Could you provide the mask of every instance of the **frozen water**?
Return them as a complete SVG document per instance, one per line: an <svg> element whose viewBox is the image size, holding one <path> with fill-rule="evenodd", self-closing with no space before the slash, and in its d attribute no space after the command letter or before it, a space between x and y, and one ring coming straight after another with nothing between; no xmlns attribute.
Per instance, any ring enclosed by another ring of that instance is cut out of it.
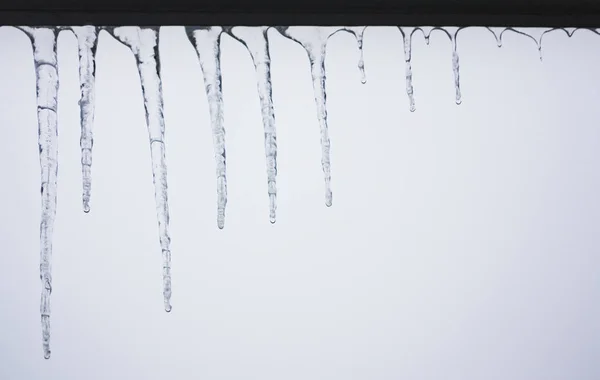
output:
<svg viewBox="0 0 600 380"><path fill-rule="evenodd" d="M93 129L95 105L95 60L98 38L98 30L95 26L71 27L78 41L79 61L79 73L81 97L79 103L80 108L81 130L81 137L80 141L81 151L82 177L83 185L83 209L87 214L90 210L91 181L92 183L91 173L93 141Z"/></svg>
<svg viewBox="0 0 600 380"><path fill-rule="evenodd" d="M50 328L52 281L52 239L56 212L57 198L58 152L58 128L57 111L59 82L57 60L57 30L53 28L41 28L21 27L20 29L25 32L32 42L34 63L36 72L36 95L38 120L39 152L41 171L41 197L42 209L40 227L40 277L42 285L40 309L44 357L48 360L51 356L50 343Z"/></svg>
<svg viewBox="0 0 600 380"><path fill-rule="evenodd" d="M265 147L269 202L269 216L271 224L276 222L277 194L276 180L277 172L277 142L276 135L275 118L272 95L271 74L270 68L271 62L269 51L268 32L269 27L235 27L229 32L232 36L243 44L248 50L252 58L256 72L257 78L257 84L264 129Z"/></svg>
<svg viewBox="0 0 600 380"><path fill-rule="evenodd" d="M217 225L220 230L224 228L227 199L226 162L225 137L222 85L221 77L220 56L220 38L224 28L217 26L212 27L187 27L186 31L189 38L196 50L204 78L205 89L207 96L211 121L216 166L217 188Z"/></svg>
<svg viewBox="0 0 600 380"><path fill-rule="evenodd" d="M59 30L70 30L75 33L78 43L79 59L81 139L80 138L83 191L82 197L84 212L90 211L91 177L95 96L95 59L99 27L91 26L56 27L18 27L31 39L36 75L36 96L38 121L42 208L40 226L40 277L42 284L40 308L44 357L50 358L50 298L52 291L52 239L57 200L58 146L58 129L57 110L59 81L57 66L57 35ZM270 220L275 223L277 206L277 142L271 80L268 27L212 27L186 27L187 34L196 50L204 78L204 85L208 100L216 165L217 191L217 226L223 229L227 199L226 160L222 84L220 64L220 40L222 32L226 32L245 45L251 55L256 71L258 92L263 122ZM164 307L167 312L171 310L171 260L165 148L165 130L159 52L159 27L130 27L104 28L133 52L139 72L144 102L151 154L156 207L163 264L163 285ZM362 83L366 82L363 51L363 38L366 27L276 27L282 35L300 44L308 55L321 138L321 161L325 182L325 204L332 206L330 144L327 118L325 57L328 39L337 32L345 31L354 35L359 51L358 66ZM460 27L399 27L403 40L406 75L406 90L411 111L415 110L414 92L412 80L412 36L418 31L422 33L428 45L432 31L439 30L449 37L452 47L452 64L457 105L461 103L460 70L457 42ZM570 38L579 28L550 28L543 29L489 28L500 48L504 33L511 32L521 35L534 41L542 60L542 46L544 35L560 30ZM586 29L599 35L600 29Z"/></svg>
<svg viewBox="0 0 600 380"><path fill-rule="evenodd" d="M164 137L165 129L163 109L162 84L160 74L160 62L158 48L159 32L158 28L118 27L108 31L120 41L131 49L135 57L140 77L146 115L147 126L150 144L156 207L159 231L159 237L163 260L163 294L165 311L170 312L172 307L170 302L171 294L171 256L170 247L167 172Z"/></svg>

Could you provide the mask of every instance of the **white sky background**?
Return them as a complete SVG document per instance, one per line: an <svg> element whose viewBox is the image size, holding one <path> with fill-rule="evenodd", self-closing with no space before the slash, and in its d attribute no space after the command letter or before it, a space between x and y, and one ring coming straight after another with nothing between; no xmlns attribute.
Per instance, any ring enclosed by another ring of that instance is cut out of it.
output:
<svg viewBox="0 0 600 380"><path fill-rule="evenodd" d="M44 361L41 344L39 258L40 182L33 59L29 39L15 28L0 28L0 132L0 253L0 379L207 379L506 380L588 380L600 378L600 235L598 231L600 180L600 36L581 30L571 39L559 31L544 37L544 63L540 63L535 45L525 37L507 32L500 50L490 32L473 28L459 33L463 105L455 106L450 42L442 32L433 32L430 47L416 34L413 46L413 71L417 112L409 113L401 35L396 28L368 28L365 37L366 86L360 83L356 42L351 34L338 33L329 41L326 65L332 160L333 207L325 208L318 125L307 56L302 47L271 30L272 77L278 140L278 221L269 224L263 133L253 65L245 47L225 35L221 44L229 194L225 230L216 227L216 180L208 108L196 54L181 27L162 28L161 42L172 244L173 312L163 312L161 260L148 139L138 74L130 50L102 31L98 46L95 136L91 214L82 213L77 43L73 35L64 31L59 38L59 195L54 238L51 359Z"/></svg>

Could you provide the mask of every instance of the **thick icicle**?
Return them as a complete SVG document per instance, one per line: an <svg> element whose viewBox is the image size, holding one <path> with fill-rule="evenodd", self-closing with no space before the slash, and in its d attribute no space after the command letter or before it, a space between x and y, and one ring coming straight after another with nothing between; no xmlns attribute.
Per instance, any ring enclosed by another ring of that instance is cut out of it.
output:
<svg viewBox="0 0 600 380"><path fill-rule="evenodd" d="M331 177L330 150L330 143L327 120L326 97L326 83L325 60L326 48L328 37L334 33L330 28L314 27L278 27L281 34L295 41L303 46L308 55L310 62L313 87L320 129L321 139L322 157L321 161L325 180L325 203L329 208L332 204Z"/></svg>
<svg viewBox="0 0 600 380"><path fill-rule="evenodd" d="M41 171L41 201L42 209L40 227L40 277L42 285L40 310L41 318L44 358L49 359L51 355L50 344L50 299L52 291L52 240L57 201L58 149L58 133L57 110L59 82L57 64L57 30L53 28L42 28L20 27L32 41L35 70L36 74L36 93L38 121L39 145L39 152Z"/></svg>
<svg viewBox="0 0 600 380"><path fill-rule="evenodd" d="M209 109L211 120L216 167L217 187L217 225L220 230L224 227L227 198L226 161L225 138L222 85L221 77L220 56L220 39L223 28L216 26L212 27L186 27L186 31L190 40L195 47L204 78L205 89L209 105Z"/></svg>
<svg viewBox="0 0 600 380"><path fill-rule="evenodd" d="M171 257L170 246L167 172L164 137L165 130L163 106L162 84L160 74L160 62L158 46L159 32L158 28L122 27L116 27L111 32L114 36L131 49L135 57L141 81L151 153L156 206L159 231L159 238L162 252L163 264L163 291L165 311L170 312L172 307L170 302L171 294Z"/></svg>
<svg viewBox="0 0 600 380"><path fill-rule="evenodd" d="M80 140L82 172L83 192L82 196L84 212L88 213L90 209L91 181L92 183L91 173L93 141L93 129L95 106L95 60L98 38L98 29L94 26L84 26L80 27L71 27L78 41L79 57L79 74L81 97L79 102L80 110L81 136Z"/></svg>
<svg viewBox="0 0 600 380"><path fill-rule="evenodd" d="M270 219L271 224L276 222L277 194L276 180L277 172L277 145L274 106L273 107L270 63L271 63L269 51L268 32L268 27L236 27L230 31L230 34L245 45L252 57L257 77L257 84L263 122L265 143L265 152L266 156Z"/></svg>
<svg viewBox="0 0 600 380"><path fill-rule="evenodd" d="M414 93L412 81L412 68L411 64L412 50L411 46L412 42L412 35L416 28L407 28L399 27L400 32L402 33L404 50L405 64L406 90L407 94L409 98L410 111L413 112L416 110L414 97Z"/></svg>

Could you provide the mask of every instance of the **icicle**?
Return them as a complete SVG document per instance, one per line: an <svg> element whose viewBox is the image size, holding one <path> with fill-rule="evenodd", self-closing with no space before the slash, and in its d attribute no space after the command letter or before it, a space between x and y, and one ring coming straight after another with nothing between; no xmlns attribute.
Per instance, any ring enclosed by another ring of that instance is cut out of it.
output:
<svg viewBox="0 0 600 380"><path fill-rule="evenodd" d="M163 291L165 311L170 312L172 308L170 301L171 295L171 256L170 247L167 172L165 152L164 134L165 130L163 108L162 86L160 74L160 62L158 46L159 34L158 28L118 27L110 31L116 38L131 49L135 57L140 77L146 115L146 119L151 152L156 207L159 230L159 236L163 261Z"/></svg>
<svg viewBox="0 0 600 380"><path fill-rule="evenodd" d="M329 35L327 39L331 37L331 36L339 31L345 31L351 34L356 38L359 51L359 57L358 66L361 76L361 83L364 84L367 82L365 69L364 64L363 39L365 30L366 30L366 26L362 27L346 27L340 28L336 30L331 28Z"/></svg>
<svg viewBox="0 0 600 380"><path fill-rule="evenodd" d="M317 108L317 114L320 126L322 155L321 161L325 180L325 203L328 208L332 205L331 176L330 151L330 143L327 120L326 97L326 82L325 59L327 40L335 31L332 32L331 28L311 27L277 27L278 31L283 35L289 38L303 46L308 55L310 63L314 94Z"/></svg>
<svg viewBox="0 0 600 380"><path fill-rule="evenodd" d="M502 34L506 28L504 27L486 27L493 35L499 48L502 47Z"/></svg>
<svg viewBox="0 0 600 380"><path fill-rule="evenodd" d="M42 331L44 358L49 359L51 355L50 344L50 299L52 291L52 277L51 273L52 265L52 239L57 201L58 149L58 133L57 110L59 82L57 64L57 30L53 28L43 28L20 27L32 41L34 62L36 73L36 95L38 120L39 146L39 152L41 171L41 201L42 209L40 227L40 277L42 284L40 308Z"/></svg>
<svg viewBox="0 0 600 380"><path fill-rule="evenodd" d="M227 198L226 164L225 133L223 113L223 100L220 61L220 39L223 28L216 26L211 27L197 27L199 28L186 27L186 31L191 42L195 46L204 78L205 90L207 95L211 120L216 166L218 207L217 214L217 225L219 229L224 229L225 213Z"/></svg>
<svg viewBox="0 0 600 380"><path fill-rule="evenodd" d="M532 30L524 31L516 28L508 27L503 30L500 35L500 40L503 34L509 31L525 36L531 39L536 45L538 52L540 61L543 61L542 47L541 43L543 35L550 31L554 29L545 30L541 32L538 31L540 37L536 38L531 34Z"/></svg>
<svg viewBox="0 0 600 380"><path fill-rule="evenodd" d="M451 36L451 40L453 48L452 57L455 86L455 94L456 98L455 101L457 105L460 105L462 102L460 84L460 75L459 56L457 50L457 37L458 31Z"/></svg>
<svg viewBox="0 0 600 380"><path fill-rule="evenodd" d="M425 27L418 27L414 29L422 32L424 38L427 45L430 45L430 36L432 31L438 28L436 27L427 27L423 26Z"/></svg>
<svg viewBox="0 0 600 380"><path fill-rule="evenodd" d="M406 90L407 94L409 98L410 111L413 112L416 110L414 97L413 92L411 59L412 53L411 45L412 41L412 35L416 29L414 28L407 28L399 27L400 32L402 33L404 50L405 64Z"/></svg>
<svg viewBox="0 0 600 380"><path fill-rule="evenodd" d="M83 188L83 209L87 214L90 210L91 180L92 151L93 147L93 131L95 100L95 60L98 38L98 29L94 26L84 26L82 27L70 27L78 40L79 56L79 72L81 96L79 103L80 109L81 136L80 140Z"/></svg>
<svg viewBox="0 0 600 380"><path fill-rule="evenodd" d="M275 117L272 96L272 91L270 67L271 60L270 60L268 36L268 27L238 27L227 32L233 37L239 41L248 49L253 61L257 77L257 84L263 122L265 143L265 152L266 156L270 223L276 223L277 193L276 181L277 171L277 145L275 121Z"/></svg>

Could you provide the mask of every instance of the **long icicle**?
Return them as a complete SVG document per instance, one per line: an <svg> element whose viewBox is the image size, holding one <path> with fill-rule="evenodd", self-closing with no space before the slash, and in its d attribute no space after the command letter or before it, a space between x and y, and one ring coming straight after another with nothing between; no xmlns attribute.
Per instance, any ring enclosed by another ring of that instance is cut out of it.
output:
<svg viewBox="0 0 600 380"><path fill-rule="evenodd" d="M135 57L139 73L143 95L152 161L153 179L155 190L155 198L159 231L159 238L162 252L163 266L163 291L165 311L170 312L172 308L170 300L171 296L171 255L170 246L167 171L164 136L165 132L163 105L162 85L160 73L160 62L158 46L159 34L158 28L118 27L111 31L114 36L131 49Z"/></svg>
<svg viewBox="0 0 600 380"><path fill-rule="evenodd" d="M317 115L320 127L322 157L321 161L325 182L325 203L328 208L332 205L331 176L330 147L330 143L327 119L326 96L326 81L325 60L327 40L333 33L329 32L326 28L316 27L282 27L278 29L281 34L295 41L303 46L309 57L314 94L317 110Z"/></svg>
<svg viewBox="0 0 600 380"><path fill-rule="evenodd" d="M79 54L79 74L81 97L79 103L80 111L81 136L80 140L82 173L83 190L82 199L84 212L88 213L90 210L90 201L92 180L91 175L93 140L93 128L95 108L95 59L98 40L98 28L94 26L83 26L81 27L72 27L71 29L77 38Z"/></svg>
<svg viewBox="0 0 600 380"><path fill-rule="evenodd" d="M225 134L223 110L223 100L221 74L220 59L220 39L223 28L216 26L211 27L186 27L186 31L190 40L195 47L203 74L205 89L207 95L211 120L213 138L213 142L216 164L217 188L217 225L220 230L224 228L227 199Z"/></svg>
<svg viewBox="0 0 600 380"><path fill-rule="evenodd" d="M50 344L50 328L52 281L52 240L57 202L58 150L58 125L57 114L59 79L58 74L57 49L57 30L53 28L41 28L21 27L20 29L26 33L32 42L34 62L36 74L36 94L38 121L39 152L41 171L41 203L42 209L40 227L40 277L42 285L40 308L44 358L49 359L51 355Z"/></svg>
<svg viewBox="0 0 600 380"><path fill-rule="evenodd" d="M276 181L277 171L277 146L275 118L272 94L271 74L270 67L271 60L270 58L268 36L268 27L237 27L229 31L231 35L245 45L252 57L257 77L257 84L264 130L265 148L266 159L270 217L270 223L276 223L277 193Z"/></svg>
<svg viewBox="0 0 600 380"><path fill-rule="evenodd" d="M416 28L409 28L399 27L403 37L404 54L405 62L406 91L409 98L410 111L413 112L416 110L414 96L414 92L412 80L412 67L411 63L412 55L412 35Z"/></svg>

